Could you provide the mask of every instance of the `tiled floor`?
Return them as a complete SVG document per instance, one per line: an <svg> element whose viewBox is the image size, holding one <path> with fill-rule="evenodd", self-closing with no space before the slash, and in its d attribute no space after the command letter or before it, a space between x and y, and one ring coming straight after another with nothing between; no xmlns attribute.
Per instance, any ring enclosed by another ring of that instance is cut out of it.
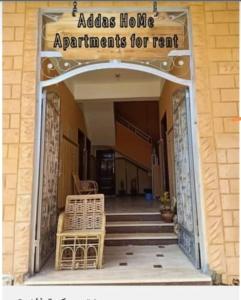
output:
<svg viewBox="0 0 241 300"><path fill-rule="evenodd" d="M134 197L126 196L124 197L105 197L105 211L108 213L123 213L144 212L158 212L160 209L160 201L156 200L149 201L145 200L144 196L136 196Z"/></svg>
<svg viewBox="0 0 241 300"><path fill-rule="evenodd" d="M95 270L55 271L54 266L54 256L52 256L39 273L25 281L25 285L86 285L90 284L94 285L103 284L107 285L112 284L116 285L121 284L156 284L160 285L173 284L210 284L210 277L203 274L193 266L177 245L173 245L159 246L155 245L149 246L138 246L130 245L128 246L105 246L104 251L104 262L103 269ZM115 197L105 198L105 210L107 214L131 214L138 213L147 214L159 212L160 203L156 200L151 201L147 201L142 197L125 197L121 198Z"/></svg>
<svg viewBox="0 0 241 300"><path fill-rule="evenodd" d="M210 282L210 277L195 269L177 245L170 245L166 246L123 246L105 247L104 256L104 264L103 269L97 270L54 271L54 256L49 260L43 268L41 272L30 278L25 281L25 285L69 285L102 284L175 284L206 284Z"/></svg>

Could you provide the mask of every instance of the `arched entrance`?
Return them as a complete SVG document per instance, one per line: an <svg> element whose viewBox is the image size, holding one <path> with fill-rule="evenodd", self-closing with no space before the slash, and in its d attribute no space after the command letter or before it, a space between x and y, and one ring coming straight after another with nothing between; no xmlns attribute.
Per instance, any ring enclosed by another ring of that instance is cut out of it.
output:
<svg viewBox="0 0 241 300"><path fill-rule="evenodd" d="M194 91L194 83L192 79L192 69L190 79L191 80L178 77L174 75L151 66L142 63L124 62L117 60L113 60L106 62L99 62L77 67L67 72L50 79L39 82L38 105L36 123L35 163L34 185L33 196L33 208L32 219L33 229L41 225L38 216L38 210L41 199L39 191L39 183L41 179L40 165L42 164L43 154L41 148L41 137L43 133L43 103L45 100L43 90L47 87L61 82L77 75L98 70L111 69L122 69L133 70L147 73L184 86L187 88L185 93L176 97L176 104L175 109L177 117L176 124L177 131L184 130L184 135L186 135L186 157L184 160L188 158L188 170L187 175L194 179L193 181L189 180L188 183L190 185L188 193L192 196L189 197L188 214L191 219L191 224L183 226L182 236L179 241L184 251L192 260L197 267L201 266L202 270L206 270L206 261L205 246L203 234L204 214L201 199L201 181L199 169L199 156L197 146L196 126L197 126L195 110ZM34 273L34 263L35 251L39 245L36 241L35 230L33 230L32 241L31 272ZM180 109L186 117L186 128L181 128L178 116L181 114ZM176 182L180 182L180 178L176 178ZM182 218L186 212L182 210ZM201 261L199 261L199 250L200 252ZM181 172L178 173L181 177ZM183 105L179 105L181 102Z"/></svg>

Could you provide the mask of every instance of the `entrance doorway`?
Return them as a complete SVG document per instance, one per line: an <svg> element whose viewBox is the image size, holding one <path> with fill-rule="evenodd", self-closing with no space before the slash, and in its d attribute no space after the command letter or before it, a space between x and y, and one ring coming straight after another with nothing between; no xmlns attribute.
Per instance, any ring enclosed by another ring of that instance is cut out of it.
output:
<svg viewBox="0 0 241 300"><path fill-rule="evenodd" d="M72 132L68 140L71 140L76 127L78 135L78 159L71 157L69 163L79 170L80 179L87 179L96 180L99 185L99 191L106 196L106 206L108 214L106 245L113 246L120 245L153 245L165 243L170 244L177 243L177 236L174 230L174 224L169 225L168 230L161 229L163 225L160 221L159 200L164 192L169 192L171 184L176 187L175 194L177 201L177 211L179 234L178 242L181 248L196 267L200 267L199 243L197 242L198 230L196 223L195 185L191 178L193 173L193 161L191 151L192 142L190 132L190 121L187 117L190 113L190 99L188 89L180 85L171 98L172 104L159 123L159 116L156 123L160 125L160 132L156 131L163 143L163 150L160 157L156 155L157 141L155 137L155 123L153 119L153 113L148 117L146 113L156 101L129 102L122 101L122 109L112 111L114 118L114 128L110 123L104 124L105 128L113 128L115 135L115 145L108 149L108 145L104 145L105 136L111 136L110 132L101 131L102 123L90 123L93 113L97 121L94 100L92 100L91 105L83 103L87 100L81 100L81 107L77 104L73 96L72 101L86 123L87 132L83 133L78 126L73 124ZM171 122L173 129L173 138L171 142L175 150L172 158L174 162L175 183L170 181L168 161L170 157L166 135ZM135 108L134 118L130 122L131 114L129 114L129 120L123 117L125 110L131 105ZM90 156L94 157L94 163L97 172L90 171ZM164 179L164 187L158 192L154 185L160 185L160 178ZM116 231L116 221L123 224L122 231ZM113 222L113 214L122 213L121 217ZM43 116L43 125L49 123L48 117ZM159 160L164 161L164 173L160 167ZM166 99L165 85L160 95ZM167 120L167 115L170 111L174 119ZM99 134L95 137L93 128L98 128ZM142 221L141 225L134 227L136 220ZM140 122L138 126L133 124L135 117ZM135 234L139 232L143 234L136 239ZM119 196L115 199L108 199L108 196ZM141 107L144 107L143 116L139 117L142 113ZM164 109L167 104L160 102ZM184 192L182 185L185 180L185 190ZM185 204L182 199L185 192ZM88 132L93 134L87 138ZM149 226L151 222L157 222L153 225ZM44 248L48 247L47 240ZM163 230L160 236L159 229ZM172 85L169 81L165 84ZM105 113L105 118L110 119ZM95 144L97 139L100 144ZM71 120L65 120L66 124ZM114 73L119 72L118 68ZM152 195L148 198L148 193ZM62 121L60 116L60 125ZM127 226L126 220L129 222Z"/></svg>
<svg viewBox="0 0 241 300"><path fill-rule="evenodd" d="M142 65L137 63L129 63L111 61L109 62L86 65L76 68L70 72L65 73L40 84L40 90L55 83L60 83L75 76L93 71L94 72L99 69L106 70L130 70L152 75L165 80L176 84L185 91L181 101L187 109L184 115L183 107L176 108L174 102L172 114L177 116L175 119L173 128L175 141L175 136L180 136L181 131L188 138L182 140L185 144L184 158L179 158L178 164L174 164L176 193L177 200L178 212L182 217L183 225L178 220L182 232L179 239L179 243L182 249L195 265L198 269L200 265L199 259L200 241L198 238L198 230L197 223L201 224L201 220L197 220L197 199L198 191L196 188L198 184L197 168L198 162L194 153L195 137L193 102L191 100L193 96L193 90L192 82L187 79L179 78L174 75L161 71L154 67L146 65ZM79 159L81 159L81 152L85 152L86 162L85 171L81 171L79 166L79 175L83 178L97 179L100 183L100 189L106 190L106 194L116 193L116 188L113 190L113 185L115 174L111 177L110 171L114 164L114 159L110 157L110 153L105 156L103 151L101 155L101 150L96 150L96 155L94 157L91 144L92 140L85 139L84 147L80 137L78 142L79 150ZM183 204L183 196L178 189L177 185L180 185L183 179L181 174L177 168L186 161L187 158L190 161L184 166L187 167L186 175L190 178L194 178L187 183L186 194L189 202L188 207ZM151 173L152 179L151 187L160 185L160 181L156 173L154 181L153 173ZM131 181L131 191L134 192L139 188L138 182ZM96 165L100 165L96 170L96 174L91 167L87 167L96 159ZM186 216L191 217L192 222L188 224L184 222ZM174 95L168 100L172 102L180 101ZM165 118L161 124L162 130L166 131ZM165 189L169 189L170 182L166 179ZM158 162L158 159L152 157L151 162ZM176 137L178 147L181 147L180 142ZM42 118L42 127L45 123L46 119ZM166 142L166 153L168 153L168 145ZM40 172L37 176L39 179L42 175ZM36 197L37 201L42 201L41 198ZM185 119L179 117L183 114ZM42 128L41 126L38 131L41 132ZM162 158L165 162L165 154ZM168 168L168 164L166 164L165 169ZM178 152L175 148L175 155ZM139 155L142 151L136 152ZM119 190L122 190L122 183Z"/></svg>
<svg viewBox="0 0 241 300"><path fill-rule="evenodd" d="M96 166L97 168L97 181L99 186L99 190L101 194L102 193L106 195L114 195L115 193L115 160L114 151L112 150L97 150L96 155L97 162Z"/></svg>

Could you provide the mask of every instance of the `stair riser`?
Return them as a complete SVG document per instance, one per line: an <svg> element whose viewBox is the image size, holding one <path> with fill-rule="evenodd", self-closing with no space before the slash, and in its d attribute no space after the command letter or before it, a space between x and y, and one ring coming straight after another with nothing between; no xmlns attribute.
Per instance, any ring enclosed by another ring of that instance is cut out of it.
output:
<svg viewBox="0 0 241 300"><path fill-rule="evenodd" d="M173 226L137 226L139 227L133 226L122 226L118 227L112 226L114 227L106 227L106 233L173 233L174 229Z"/></svg>
<svg viewBox="0 0 241 300"><path fill-rule="evenodd" d="M97 284L86 284L84 285L88 285L111 286L151 286L149 285L154 286L211 286L213 282L209 281L175 281L169 282L171 281L161 282L151 282L145 283L141 282L141 284L138 280L138 282L124 283L114 283L107 284L109 283Z"/></svg>
<svg viewBox="0 0 241 300"><path fill-rule="evenodd" d="M127 240L124 239L120 240L105 240L105 246L119 246L136 245L166 245L177 244L177 239L137 239Z"/></svg>
<svg viewBox="0 0 241 300"><path fill-rule="evenodd" d="M151 286L202 286L211 286L213 282L209 281L173 281L149 282L147 283L138 281L136 282L131 282L121 283L117 282L113 283L113 281L102 283L98 281L93 281L93 283L86 282L82 282L74 283L76 282L71 283L71 286ZM32 282L34 283L30 282L24 283L25 286L44 286L48 285L49 286L54 286L59 285L66 286L66 281L59 283L48 281L47 283L37 282L38 283Z"/></svg>
<svg viewBox="0 0 241 300"><path fill-rule="evenodd" d="M146 215L107 215L106 217L106 221L109 222L113 222L130 221L159 221L161 220L161 216L158 214L150 215L152 214L148 214Z"/></svg>

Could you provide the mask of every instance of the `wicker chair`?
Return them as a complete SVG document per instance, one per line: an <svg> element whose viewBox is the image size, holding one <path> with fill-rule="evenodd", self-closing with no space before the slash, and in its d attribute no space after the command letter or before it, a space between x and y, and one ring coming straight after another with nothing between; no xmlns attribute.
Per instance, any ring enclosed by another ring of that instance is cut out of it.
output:
<svg viewBox="0 0 241 300"><path fill-rule="evenodd" d="M97 194L98 192L98 185L96 181L88 180L80 180L78 175L74 174L72 174L74 185L74 193L77 194L81 195L82 194Z"/></svg>
<svg viewBox="0 0 241 300"><path fill-rule="evenodd" d="M92 195L75 195L67 196L65 210L59 217L57 231L56 254L55 266L56 270L66 270L83 269L96 268L98 269L102 267L103 253L104 246L105 228L104 199L104 194L94 194Z"/></svg>

